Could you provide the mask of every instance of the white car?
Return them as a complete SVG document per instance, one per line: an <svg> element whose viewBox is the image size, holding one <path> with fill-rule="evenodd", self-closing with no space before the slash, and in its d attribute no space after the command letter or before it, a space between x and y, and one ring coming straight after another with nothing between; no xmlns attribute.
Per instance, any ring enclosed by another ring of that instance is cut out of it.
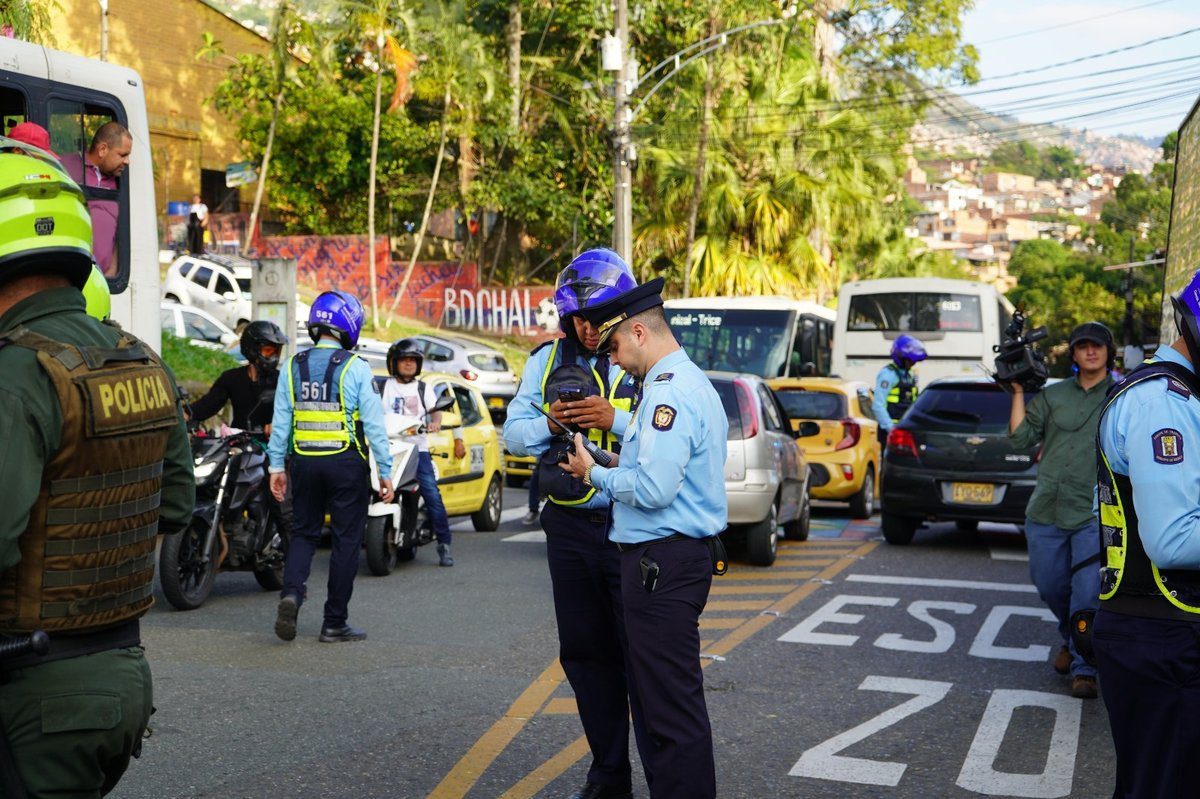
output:
<svg viewBox="0 0 1200 799"><path fill-rule="evenodd" d="M252 262L240 257L208 253L202 256L185 255L178 258L168 267L166 278L163 284L163 300L201 309L215 317L228 327L238 329L251 320L252 307L250 294Z"/></svg>
<svg viewBox="0 0 1200 799"><path fill-rule="evenodd" d="M205 311L176 303L163 301L160 307L160 315L162 331L189 340L193 345L214 349L224 350L238 343L240 338L232 329Z"/></svg>

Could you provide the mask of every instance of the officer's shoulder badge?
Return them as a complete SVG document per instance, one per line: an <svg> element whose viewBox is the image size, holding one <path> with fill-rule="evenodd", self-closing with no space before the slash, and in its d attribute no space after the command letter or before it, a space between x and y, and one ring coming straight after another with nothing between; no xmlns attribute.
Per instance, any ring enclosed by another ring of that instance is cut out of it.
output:
<svg viewBox="0 0 1200 799"><path fill-rule="evenodd" d="M1184 461L1184 443L1182 434L1177 430L1170 428L1164 428L1159 430L1152 435L1152 443L1155 462L1165 464L1177 464Z"/></svg>
<svg viewBox="0 0 1200 799"><path fill-rule="evenodd" d="M674 375L668 372L669 373L663 373L659 375L655 378L655 383L664 382L670 382Z"/></svg>
<svg viewBox="0 0 1200 799"><path fill-rule="evenodd" d="M655 407L652 424L655 429L661 431L667 431L672 428L677 414L676 410L670 406L665 404L661 404Z"/></svg>
<svg viewBox="0 0 1200 799"><path fill-rule="evenodd" d="M890 386L890 382L887 380L881 380L878 386L882 389L888 389Z"/></svg>
<svg viewBox="0 0 1200 799"><path fill-rule="evenodd" d="M1186 400L1190 399L1192 395L1191 391L1187 387L1183 382L1173 377L1169 377L1167 381L1167 387L1168 391L1177 395Z"/></svg>

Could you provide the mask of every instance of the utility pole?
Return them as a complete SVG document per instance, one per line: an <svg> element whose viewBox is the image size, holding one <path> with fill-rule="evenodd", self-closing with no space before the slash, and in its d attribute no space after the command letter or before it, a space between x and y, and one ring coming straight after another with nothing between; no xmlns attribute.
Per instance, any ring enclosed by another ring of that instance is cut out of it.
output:
<svg viewBox="0 0 1200 799"><path fill-rule="evenodd" d="M605 42L609 51L605 53L604 68L614 71L614 128L613 132L614 178L613 205L614 209L613 248L626 262L632 261L632 185L629 93L628 68L629 59L628 10L627 0L613 0L615 42ZM615 47L616 53L610 52Z"/></svg>
<svg viewBox="0 0 1200 799"><path fill-rule="evenodd" d="M1134 277L1132 269L1127 269L1123 283L1125 303L1124 332L1124 343L1127 348L1135 343L1134 326L1134 300L1133 289ZM1135 261L1135 236L1131 234L1129 240L1129 250L1128 257L1130 264Z"/></svg>
<svg viewBox="0 0 1200 799"><path fill-rule="evenodd" d="M101 35L100 60L107 61L108 51L108 32L109 28L108 17L108 0L97 0L101 10Z"/></svg>

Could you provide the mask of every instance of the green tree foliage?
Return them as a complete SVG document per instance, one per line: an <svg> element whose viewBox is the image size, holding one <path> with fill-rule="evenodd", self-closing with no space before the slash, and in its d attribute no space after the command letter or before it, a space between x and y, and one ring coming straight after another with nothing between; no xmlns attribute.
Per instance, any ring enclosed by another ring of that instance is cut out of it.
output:
<svg viewBox="0 0 1200 799"><path fill-rule="evenodd" d="M1001 143L996 147L988 158L989 170L1030 175L1043 180L1055 180L1067 178L1079 179L1085 176L1084 170L1075 152L1068 148L1060 145L1051 145L1041 149L1027 141Z"/></svg>

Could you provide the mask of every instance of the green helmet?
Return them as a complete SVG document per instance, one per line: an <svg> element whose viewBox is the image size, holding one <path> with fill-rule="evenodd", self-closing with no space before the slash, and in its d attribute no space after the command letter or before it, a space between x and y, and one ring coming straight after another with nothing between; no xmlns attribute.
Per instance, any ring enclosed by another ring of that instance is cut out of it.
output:
<svg viewBox="0 0 1200 799"><path fill-rule="evenodd" d="M91 316L100 321L106 321L111 316L111 294L107 280L99 268L93 264L90 275L82 290L86 305L86 312Z"/></svg>
<svg viewBox="0 0 1200 799"><path fill-rule="evenodd" d="M83 192L54 159L17 141L0 136L0 283L29 274L51 271L63 274L77 287L82 289L93 267L91 219Z"/></svg>

